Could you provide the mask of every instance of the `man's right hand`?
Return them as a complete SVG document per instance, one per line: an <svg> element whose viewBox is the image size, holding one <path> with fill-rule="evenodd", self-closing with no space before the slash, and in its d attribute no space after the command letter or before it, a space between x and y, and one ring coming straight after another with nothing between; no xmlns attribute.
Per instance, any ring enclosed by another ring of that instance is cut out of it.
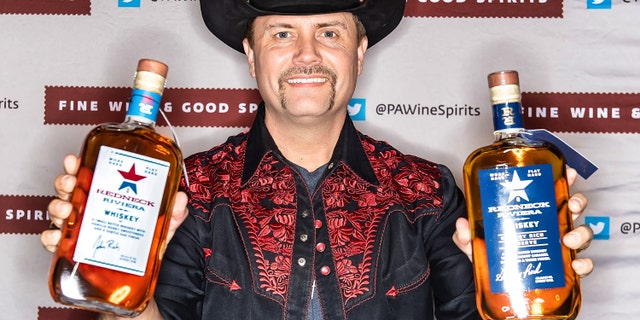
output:
<svg viewBox="0 0 640 320"><path fill-rule="evenodd" d="M49 217L52 223L60 229L72 211L72 206L69 201L76 183L76 175L78 171L80 163L80 159L73 155L67 155L63 161L65 173L58 175L54 181L54 188L56 192L57 198L51 201L48 206ZM172 210L172 217L169 226L166 244L170 241L175 232L188 215L187 204L188 198L184 192L178 192L174 200L174 204ZM57 229L51 229L41 232L41 242L45 249L53 253L56 252L61 238L61 231ZM146 310L136 319L162 319L158 311L154 300L152 298ZM129 319L104 315L101 319Z"/></svg>

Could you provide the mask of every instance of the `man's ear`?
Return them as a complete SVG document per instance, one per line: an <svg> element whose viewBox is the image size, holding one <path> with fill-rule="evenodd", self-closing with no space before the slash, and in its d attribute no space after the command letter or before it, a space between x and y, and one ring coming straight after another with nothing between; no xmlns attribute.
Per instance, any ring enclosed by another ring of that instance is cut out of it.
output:
<svg viewBox="0 0 640 320"><path fill-rule="evenodd" d="M247 62L249 67L250 75L254 78L256 77L255 72L255 58L253 50L251 47L247 38L245 38L242 43L247 58Z"/></svg>
<svg viewBox="0 0 640 320"><path fill-rule="evenodd" d="M368 39L365 35L361 40L357 50L358 68L358 76L362 73L364 61L365 53L368 47Z"/></svg>

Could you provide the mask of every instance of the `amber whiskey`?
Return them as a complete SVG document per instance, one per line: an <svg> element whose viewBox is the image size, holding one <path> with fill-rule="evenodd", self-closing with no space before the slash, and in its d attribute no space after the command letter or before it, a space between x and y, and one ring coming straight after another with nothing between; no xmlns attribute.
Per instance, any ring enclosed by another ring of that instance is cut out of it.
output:
<svg viewBox="0 0 640 320"><path fill-rule="evenodd" d="M464 165L463 178L471 229L477 303L482 319L576 319L581 303L579 278L572 269L571 262L575 257L575 251L561 244L561 237L572 229L572 219L567 205L569 194L565 170L565 160L560 151L550 144L529 139L523 125L518 73L513 71L491 73L488 77L494 117L495 141L490 145L477 149L469 155Z"/></svg>
<svg viewBox="0 0 640 320"><path fill-rule="evenodd" d="M139 61L125 121L121 123L107 123L97 126L86 137L80 157L81 162L76 185L71 198L73 212L62 227L62 239L58 250L54 256L50 270L50 291L53 299L61 303L96 311L124 316L135 316L144 310L153 294L163 252L170 218L170 212L181 175L182 153L174 141L156 132L154 128L168 69L166 65L158 61L143 59Z"/></svg>

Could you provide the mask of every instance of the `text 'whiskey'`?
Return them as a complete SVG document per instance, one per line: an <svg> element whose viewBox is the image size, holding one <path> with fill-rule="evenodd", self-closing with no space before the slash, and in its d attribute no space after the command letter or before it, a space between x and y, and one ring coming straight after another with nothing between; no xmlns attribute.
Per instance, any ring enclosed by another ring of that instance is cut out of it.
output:
<svg viewBox="0 0 640 320"><path fill-rule="evenodd" d="M478 308L483 319L576 319L581 303L579 279L570 265L576 253L561 243L561 237L572 229L572 219L568 207L569 194L566 176L565 159L560 151L548 143L529 139L523 124L519 79L516 70L491 73L488 77L493 114L495 141L489 145L478 149L471 153L466 160L463 171L464 186L472 235L473 258Z"/></svg>
<svg viewBox="0 0 640 320"><path fill-rule="evenodd" d="M143 58L139 62L124 123L104 123L93 129L86 138L80 156L81 163L77 176L77 183L71 197L73 211L62 227L62 237L58 251L54 255L50 271L50 291L53 298L58 302L91 310L126 316L135 316L144 310L153 294L160 265L173 204L181 175L183 159L180 149L174 141L156 132L155 126L168 68L164 63Z"/></svg>

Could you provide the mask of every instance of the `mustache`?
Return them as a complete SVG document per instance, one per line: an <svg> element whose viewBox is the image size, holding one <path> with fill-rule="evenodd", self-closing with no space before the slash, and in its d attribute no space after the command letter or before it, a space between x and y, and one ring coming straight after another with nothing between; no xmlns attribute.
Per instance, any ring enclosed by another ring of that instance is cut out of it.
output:
<svg viewBox="0 0 640 320"><path fill-rule="evenodd" d="M329 97L328 109L332 109L334 105L335 101L334 101L336 92L337 74L332 68L322 65L313 65L311 66L294 66L289 68L282 72L278 80L280 101L283 108L287 110L287 101L285 93L285 84L287 79L295 75L318 75L325 76L329 79L331 90Z"/></svg>
<svg viewBox="0 0 640 320"><path fill-rule="evenodd" d="M294 66L289 68L283 72L279 78L279 83L285 83L286 79L294 75L312 75L310 74L322 75L328 77L331 83L335 84L337 76L334 70L326 66L322 65L314 65L312 66Z"/></svg>

